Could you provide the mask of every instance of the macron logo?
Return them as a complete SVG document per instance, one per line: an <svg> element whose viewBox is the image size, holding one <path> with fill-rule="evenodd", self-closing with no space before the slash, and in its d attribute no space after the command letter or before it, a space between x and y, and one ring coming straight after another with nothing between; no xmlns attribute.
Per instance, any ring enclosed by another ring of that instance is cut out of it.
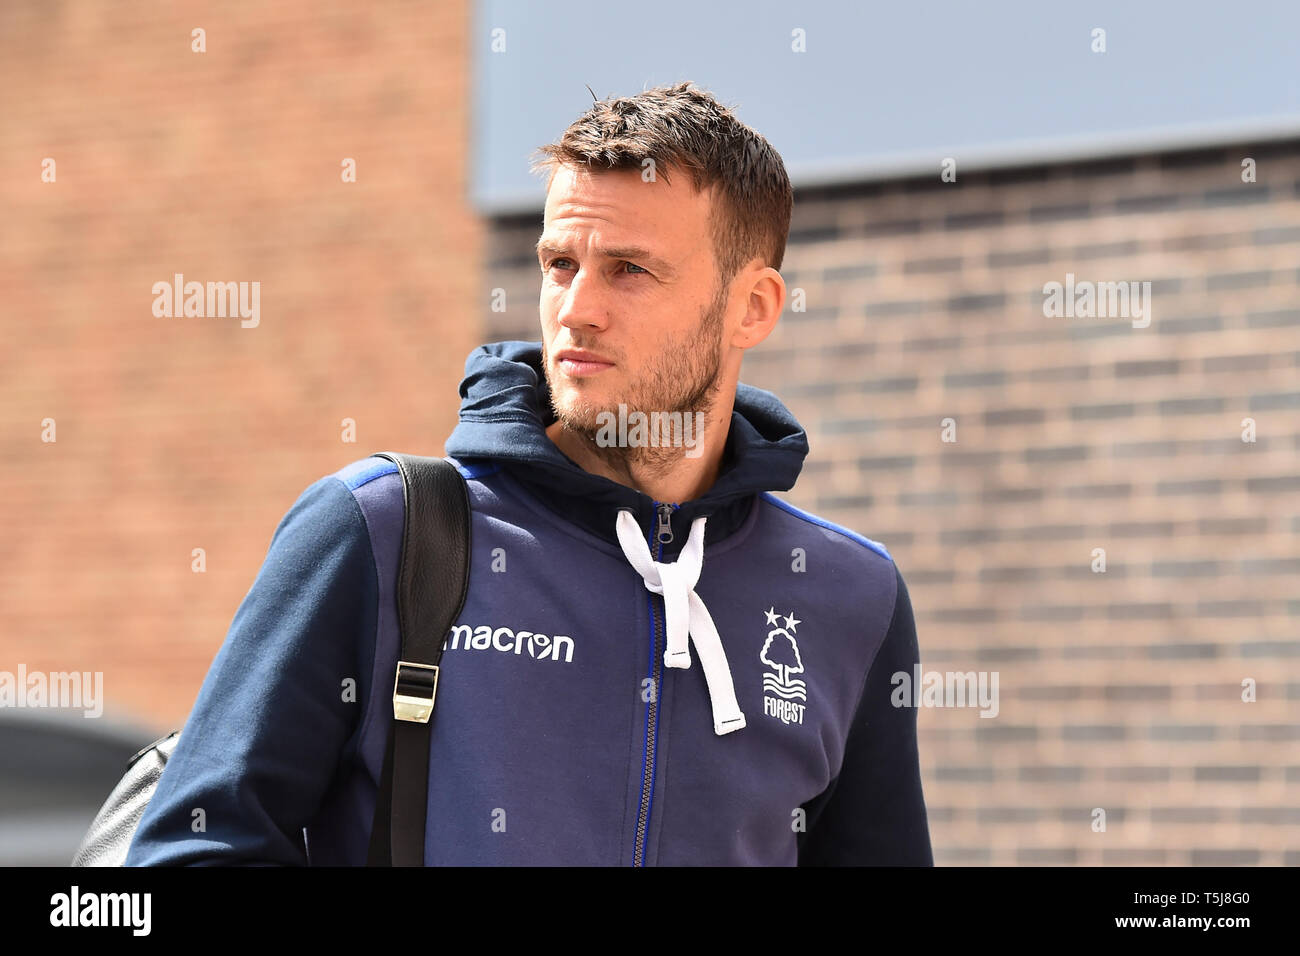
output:
<svg viewBox="0 0 1300 956"><path fill-rule="evenodd" d="M457 625L452 627L442 646L444 650L449 649L495 650L506 653L522 654L525 650L532 659L562 660L567 663L573 660L574 643L571 637L562 635L551 636L526 630L514 631L507 627Z"/></svg>

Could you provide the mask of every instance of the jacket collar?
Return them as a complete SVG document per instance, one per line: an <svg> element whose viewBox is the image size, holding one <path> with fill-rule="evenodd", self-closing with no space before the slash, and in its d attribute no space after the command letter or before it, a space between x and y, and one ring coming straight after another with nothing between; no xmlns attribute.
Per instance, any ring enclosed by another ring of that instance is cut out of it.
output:
<svg viewBox="0 0 1300 956"><path fill-rule="evenodd" d="M508 341L481 345L468 356L459 390L461 401L458 423L446 443L446 454L463 463L488 460L501 466L554 511L604 540L616 542L617 512L630 508L643 530L659 524L660 504L639 491L584 470L558 448L544 432L555 420L541 360L541 342ZM681 551L695 517L706 515L705 546L732 534L749 515L756 493L792 489L808 452L807 435L788 409L770 392L740 383L737 388L733 412L718 479L703 496L677 505L668 517L673 539L662 546L662 557Z"/></svg>

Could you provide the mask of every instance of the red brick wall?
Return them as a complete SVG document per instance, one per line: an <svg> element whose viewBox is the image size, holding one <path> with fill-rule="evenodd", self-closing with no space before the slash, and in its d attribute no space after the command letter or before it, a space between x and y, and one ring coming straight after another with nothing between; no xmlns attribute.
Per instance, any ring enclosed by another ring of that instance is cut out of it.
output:
<svg viewBox="0 0 1300 956"><path fill-rule="evenodd" d="M975 709L922 709L919 718L925 787L937 862L988 864L1300 864L1300 588L1300 142L972 174L898 182L798 192L784 277L807 295L807 312L787 310L776 333L746 358L742 380L777 392L808 429L812 452L791 500L885 543L909 581L925 670L999 672L1000 713L983 719ZM489 283L510 289L511 311L484 316L497 337L536 336L537 267L528 252L541 218L525 217L495 225ZM1150 281L1154 307L1149 328L1134 328L1130 319L1045 318L1043 286L1072 272L1079 281ZM1257 159L1257 182L1241 182L1244 157ZM1245 678L1257 682L1257 702L1240 701ZM1107 572L1092 572L1094 548L1106 549ZM956 443L940 441L945 418L956 420ZM1245 417L1256 421L1256 442L1240 441ZM1106 832L1092 831L1092 810L1106 810Z"/></svg>
<svg viewBox="0 0 1300 956"><path fill-rule="evenodd" d="M387 448L437 455L456 418L455 388L466 354L482 340L475 323L481 224L467 205L470 4L110 4L31 1L0 6L0 301L5 321L0 366L0 634L4 669L104 671L105 718L178 727L260 564L278 520L306 485L355 458ZM260 282L260 324L243 329L238 318L155 318L151 286L180 272L189 280ZM191 550L205 548L207 572L191 572ZM194 27L206 30L206 53L190 51ZM356 420L356 443L341 441L343 418ZM43 158L56 160L56 182L41 182ZM341 162L356 159L356 183L343 183ZM56 420L56 442L41 442L44 418Z"/></svg>

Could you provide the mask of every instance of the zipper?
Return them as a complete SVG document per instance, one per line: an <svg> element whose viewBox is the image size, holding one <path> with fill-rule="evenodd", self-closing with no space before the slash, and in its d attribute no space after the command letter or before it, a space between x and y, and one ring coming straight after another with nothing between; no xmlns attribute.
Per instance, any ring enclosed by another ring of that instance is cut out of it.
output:
<svg viewBox="0 0 1300 956"><path fill-rule="evenodd" d="M661 503L655 502L658 514L658 524L656 537L660 545L659 554L656 560L662 558L662 544L672 543L673 533L670 519L675 506L669 503Z"/></svg>
<svg viewBox="0 0 1300 956"><path fill-rule="evenodd" d="M634 850L633 866L644 866L644 850L653 793L654 775L657 758L657 739L658 707L661 690L662 667L661 638L666 641L663 597L647 593L650 608L651 652L650 671L652 694L647 709L642 784ZM670 517L677 505L653 501L653 506L657 516L657 524L652 530L649 543L652 547L657 543L654 560L662 561L663 545L674 540Z"/></svg>

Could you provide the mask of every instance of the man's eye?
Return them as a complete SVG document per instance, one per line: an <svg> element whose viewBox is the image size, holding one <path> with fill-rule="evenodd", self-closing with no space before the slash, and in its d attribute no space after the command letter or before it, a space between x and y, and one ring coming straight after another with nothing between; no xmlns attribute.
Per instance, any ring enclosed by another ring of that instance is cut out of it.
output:
<svg viewBox="0 0 1300 956"><path fill-rule="evenodd" d="M543 272L560 263L569 263L572 261L563 257L559 257L549 261L543 265ZM638 272L632 274L650 274L647 270L629 261L625 261L625 265L629 266L632 269L638 270ZM560 268L566 268L564 265Z"/></svg>

